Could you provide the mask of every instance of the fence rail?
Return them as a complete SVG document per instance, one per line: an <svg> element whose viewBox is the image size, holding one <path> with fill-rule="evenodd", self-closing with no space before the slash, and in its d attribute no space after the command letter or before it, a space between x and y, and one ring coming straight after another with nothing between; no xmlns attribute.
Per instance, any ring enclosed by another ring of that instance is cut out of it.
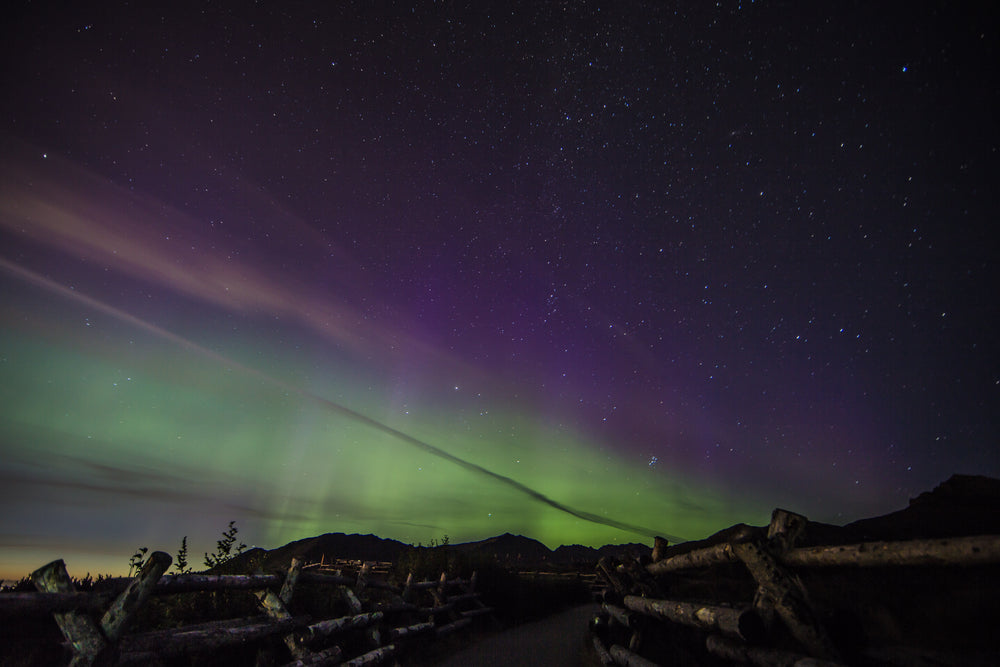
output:
<svg viewBox="0 0 1000 667"><path fill-rule="evenodd" d="M362 563L355 578L327 572L325 564L305 572L300 561L293 559L286 575L245 575L163 574L173 561L169 554L154 551L134 578L109 581L110 591L76 592L62 560L53 561L29 575L39 593L0 593L0 617L53 615L70 651L69 665L132 665L152 663L258 644L256 662L268 662L263 653L270 653L270 662L275 663L275 637L280 638L283 649L277 652L277 661L293 665L375 665L412 647L414 642L434 640L471 625L474 619L493 615L475 590L475 573L470 580L448 579L444 573L437 581L414 581L412 574L401 588L372 575L386 570ZM133 632L127 632L152 597L199 593L215 594L244 591L256 599L257 615L217 619L177 627ZM337 604L348 612L342 616L318 619L306 614L293 615L289 609L295 594L321 590L337 592Z"/></svg>
<svg viewBox="0 0 1000 667"><path fill-rule="evenodd" d="M599 562L598 571L607 587L600 616L593 623L595 653L603 665L653 665L671 661L675 651L694 664L753 664L761 667L852 664L875 665L993 665L1000 659L998 644L985 619L1000 617L1000 567L1000 536L994 535L798 547L807 522L806 517L776 509L767 530L735 526L727 541L672 556L658 538L651 564ZM947 626L940 635L951 633L949 646L933 636L936 623ZM919 636L926 626L928 637Z"/></svg>

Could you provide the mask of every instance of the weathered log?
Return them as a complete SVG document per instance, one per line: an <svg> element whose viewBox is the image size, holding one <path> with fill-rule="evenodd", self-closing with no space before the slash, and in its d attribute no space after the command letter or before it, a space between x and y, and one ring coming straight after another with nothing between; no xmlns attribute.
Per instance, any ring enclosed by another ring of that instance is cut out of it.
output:
<svg viewBox="0 0 1000 667"><path fill-rule="evenodd" d="M428 632L434 629L434 622L426 622L409 626L393 628L389 630L389 635L392 640L406 639L418 634Z"/></svg>
<svg viewBox="0 0 1000 667"><path fill-rule="evenodd" d="M111 642L115 642L121 635L125 628L151 594L161 576L170 566L173 558L167 553L160 551L154 551L142 567L135 579L129 585L124 592L117 597L100 621L100 626L106 638Z"/></svg>
<svg viewBox="0 0 1000 667"><path fill-rule="evenodd" d="M341 663L345 667L363 667L378 664L390 657L397 651L395 645L389 644L389 645L375 649L353 659Z"/></svg>
<svg viewBox="0 0 1000 667"><path fill-rule="evenodd" d="M607 603L602 603L602 610L611 618L626 627L632 627L634 623L633 615L630 611L618 606Z"/></svg>
<svg viewBox="0 0 1000 667"><path fill-rule="evenodd" d="M798 567L828 567L845 566L862 567L903 565L908 566L967 566L1000 562L1000 536L995 535L903 541L885 541L835 546L818 546L792 549L779 557L781 564Z"/></svg>
<svg viewBox="0 0 1000 667"><path fill-rule="evenodd" d="M593 638L593 644L599 660L604 667L609 667L614 664L614 659L608 651L599 637L595 636Z"/></svg>
<svg viewBox="0 0 1000 667"><path fill-rule="evenodd" d="M73 664L90 664L108 645L93 619L87 615L73 611L55 613L54 617L64 636L71 645L74 653ZM64 561L60 559L52 562L31 573L30 578L39 591L52 593L76 593L75 589L66 569Z"/></svg>
<svg viewBox="0 0 1000 667"><path fill-rule="evenodd" d="M338 646L334 646L324 650L309 654L309 655L285 664L283 667L312 667L341 664L343 657L343 650Z"/></svg>
<svg viewBox="0 0 1000 667"><path fill-rule="evenodd" d="M442 626L436 629L436 636L441 637L466 627L472 623L472 620L468 618L462 618L450 623Z"/></svg>
<svg viewBox="0 0 1000 667"><path fill-rule="evenodd" d="M383 612L376 611L321 621L310 625L299 634L300 640L306 643L316 641L336 633L358 628L367 627L380 621L384 616Z"/></svg>
<svg viewBox="0 0 1000 667"><path fill-rule="evenodd" d="M749 646L741 642L718 635L710 635L706 640L706 649L714 655L730 661L753 664L759 667L843 667L842 663L818 659L800 654L764 647Z"/></svg>
<svg viewBox="0 0 1000 667"><path fill-rule="evenodd" d="M187 592L221 590L247 590L260 589L279 585L283 582L278 575L217 575L183 574L181 575L167 575L161 576L154 589L154 594L158 595L173 594Z"/></svg>
<svg viewBox="0 0 1000 667"><path fill-rule="evenodd" d="M364 591L367 586L370 569L370 563L364 562L358 572L355 588L359 593Z"/></svg>
<svg viewBox="0 0 1000 667"><path fill-rule="evenodd" d="M656 598L663 597L666 593L661 587L654 576L642 565L637 560L631 560L623 563L618 567L618 571L623 573L632 581L631 593Z"/></svg>
<svg viewBox="0 0 1000 667"><path fill-rule="evenodd" d="M176 629L150 632L123 636L121 640L122 659L132 663L142 659L142 654L160 656L172 656L209 651L233 644L241 644L277 634L285 634L308 625L309 616L300 616L282 620L259 617L205 623Z"/></svg>
<svg viewBox="0 0 1000 667"><path fill-rule="evenodd" d="M758 584L758 591L773 607L791 633L812 656L827 659L836 659L837 652L833 644L809 603L801 583L786 572L771 555L759 545L754 543L744 543L734 545L735 552L744 563Z"/></svg>
<svg viewBox="0 0 1000 667"><path fill-rule="evenodd" d="M738 637L750 642L757 642L763 639L765 632L764 624L755 610L749 607L735 608L689 602L652 599L629 595L625 597L624 603L627 608L644 614L694 627L711 630L718 630L730 635Z"/></svg>
<svg viewBox="0 0 1000 667"><path fill-rule="evenodd" d="M291 616L285 608L278 595L269 589L258 590L253 593L258 599L263 609L269 617L277 619L285 619Z"/></svg>
<svg viewBox="0 0 1000 667"><path fill-rule="evenodd" d="M446 573L442 572L437 587L428 589L434 601L435 606L442 606L447 603L446 594L447 582Z"/></svg>
<svg viewBox="0 0 1000 667"><path fill-rule="evenodd" d="M56 612L76 611L83 612L101 612L105 610L114 598L114 594L109 592L37 593L18 592L0 594L0 617L25 616L44 616Z"/></svg>
<svg viewBox="0 0 1000 667"><path fill-rule="evenodd" d="M254 594L262 605L268 616L276 620L288 620L292 615L287 611L286 604L293 596L295 582L299 574L301 563L298 559L293 558L279 594L275 594L271 589L255 590ZM294 634L290 633L283 636L283 641L294 658L303 659L308 657L309 652Z"/></svg>
<svg viewBox="0 0 1000 667"><path fill-rule="evenodd" d="M347 603L349 607L354 614L360 614L363 609L363 605L350 587L345 586L339 589L342 596Z"/></svg>
<svg viewBox="0 0 1000 667"><path fill-rule="evenodd" d="M597 569L603 578L619 597L625 595L630 591L630 587L625 583L620 575L611 565L606 557L601 557L597 564Z"/></svg>
<svg viewBox="0 0 1000 667"><path fill-rule="evenodd" d="M294 589L301 572L301 560L292 557L289 569L287 573L281 589L278 596L284 605L288 605L292 600L294 593Z"/></svg>
<svg viewBox="0 0 1000 667"><path fill-rule="evenodd" d="M401 595L403 601L409 604L413 602L415 595L413 585L414 584L412 571L407 576Z"/></svg>
<svg viewBox="0 0 1000 667"><path fill-rule="evenodd" d="M616 644L611 646L609 653L616 664L626 667L659 667L659 665L633 652L626 648Z"/></svg>
<svg viewBox="0 0 1000 667"><path fill-rule="evenodd" d="M652 562L658 562L664 559L665 550L670 546L668 540L662 537L656 536L654 539L654 544L651 557Z"/></svg>
<svg viewBox="0 0 1000 667"><path fill-rule="evenodd" d="M766 549L772 555L779 557L791 549L804 533L808 520L804 516L778 508L773 511L767 534ZM763 619L766 626L771 627L777 612L774 606L773 601L767 589L759 587L754 596L753 605Z"/></svg>
<svg viewBox="0 0 1000 667"><path fill-rule="evenodd" d="M791 549L804 533L808 521L805 516L778 508L773 511L767 534L768 545L772 552L780 553Z"/></svg>
<svg viewBox="0 0 1000 667"><path fill-rule="evenodd" d="M477 600L479 595L475 593L464 593L460 594L446 597L447 602L451 604L462 602Z"/></svg>
<svg viewBox="0 0 1000 667"><path fill-rule="evenodd" d="M657 575L678 570L700 568L735 561L736 557L730 543L725 542L712 546L671 557L649 564L646 569L650 574Z"/></svg>

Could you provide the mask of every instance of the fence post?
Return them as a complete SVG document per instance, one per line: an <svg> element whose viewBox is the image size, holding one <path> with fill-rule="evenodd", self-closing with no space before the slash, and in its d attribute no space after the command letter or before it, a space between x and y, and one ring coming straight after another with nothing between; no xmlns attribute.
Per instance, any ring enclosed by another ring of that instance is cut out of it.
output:
<svg viewBox="0 0 1000 667"><path fill-rule="evenodd" d="M785 571L770 553L756 543L733 544L734 552L745 565L758 584L759 597L765 600L772 606L792 634L814 657L827 658L835 658L837 653L831 640L823 628L806 598L805 592L800 582Z"/></svg>
<svg viewBox="0 0 1000 667"><path fill-rule="evenodd" d="M100 625L106 638L111 642L117 642L125 628L148 598L162 575L172 565L172 557L167 553L160 551L155 551L150 556L136 577L121 594L117 597L101 619Z"/></svg>
<svg viewBox="0 0 1000 667"><path fill-rule="evenodd" d="M654 545L651 557L651 561L655 563L663 559L665 552L669 546L668 540L657 535L654 539Z"/></svg>
<svg viewBox="0 0 1000 667"><path fill-rule="evenodd" d="M402 600L406 603L413 603L414 599L413 580L414 579L412 571L408 573L401 595Z"/></svg>
<svg viewBox="0 0 1000 667"><path fill-rule="evenodd" d="M301 569L302 562L296 558L292 558L288 572L279 593L279 598L284 605L289 605L294 594L294 588L297 582Z"/></svg>
<svg viewBox="0 0 1000 667"><path fill-rule="evenodd" d="M254 592L269 617L279 621L293 618L284 605L291 600L301 566L301 560L293 558L279 595L266 588ZM294 632L284 635L283 640L294 658L301 659L307 658L310 652L301 645Z"/></svg>
<svg viewBox="0 0 1000 667"><path fill-rule="evenodd" d="M63 634L72 646L74 656L70 663L71 667L90 665L99 654L107 648L107 643L92 618L82 613L71 611L54 613L55 619ZM70 593L75 592L75 588L68 574L63 559L58 559L31 573L30 577L39 592Z"/></svg>
<svg viewBox="0 0 1000 667"><path fill-rule="evenodd" d="M359 570L356 581L355 587L358 593L363 592L367 586L367 580L370 568L370 564L368 562L364 562Z"/></svg>

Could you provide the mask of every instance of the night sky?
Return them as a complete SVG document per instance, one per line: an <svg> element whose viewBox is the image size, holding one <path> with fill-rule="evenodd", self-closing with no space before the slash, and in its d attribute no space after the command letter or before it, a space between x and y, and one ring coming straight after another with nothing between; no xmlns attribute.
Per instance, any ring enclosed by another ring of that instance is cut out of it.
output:
<svg viewBox="0 0 1000 667"><path fill-rule="evenodd" d="M231 519L245 542L269 548L323 532L372 533L409 542L468 541L512 531L556 545L694 539L741 521L761 526L778 505L833 524L893 511L954 473L999 475L1000 356L997 347L998 15L986 2L530 2L167 3L157 10L135 5L20 3L4 17L0 155L0 576L16 577L61 556L74 574L122 571L138 546L175 552L187 534L196 567Z"/></svg>

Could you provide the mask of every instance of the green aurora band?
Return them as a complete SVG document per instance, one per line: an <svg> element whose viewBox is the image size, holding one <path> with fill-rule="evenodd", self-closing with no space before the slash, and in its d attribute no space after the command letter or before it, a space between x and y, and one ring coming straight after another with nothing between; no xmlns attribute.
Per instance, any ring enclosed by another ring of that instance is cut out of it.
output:
<svg viewBox="0 0 1000 667"><path fill-rule="evenodd" d="M206 542L229 517L237 519L247 537L272 547L297 538L329 531L368 532L415 542L449 534L454 539L476 539L507 531L535 536L552 546L565 543L599 544L674 533L699 535L724 524L731 512L727 502L652 470L631 471L608 449L528 411L479 411L476 424L466 409L429 396L419 404L392 405L391 390L343 365L339 384L335 373L304 368L272 351L244 350L267 370L259 369L29 273L4 262L7 277L34 284L6 303L3 345L2 435L5 443L4 506L24 507L18 532L5 528L0 553L7 567L38 567L40 560L82 550L80 561L93 571L118 570L132 547L148 543L159 549L189 533Z"/></svg>
<svg viewBox="0 0 1000 667"><path fill-rule="evenodd" d="M24 245L0 258L0 501L0 578L16 578L51 560L64 557L73 573L122 573L137 546L172 551L186 534L193 554L209 551L228 521L236 520L244 541L268 548L326 532L369 533L413 543L449 536L456 543L512 532L534 537L551 547L569 543L595 546L657 535L699 537L739 521L765 521L771 507L754 494L712 483L694 472L651 463L638 446L622 448L613 431L584 432L532 377L497 375L407 331L405 323L369 322L343 300L257 257L236 258L194 242L200 223L152 199L132 194L68 163L34 158L21 146L22 158L0 163L0 224ZM338 291L375 301L382 297L361 290L357 267L345 262ZM286 215L281 223L314 244L310 231Z"/></svg>

